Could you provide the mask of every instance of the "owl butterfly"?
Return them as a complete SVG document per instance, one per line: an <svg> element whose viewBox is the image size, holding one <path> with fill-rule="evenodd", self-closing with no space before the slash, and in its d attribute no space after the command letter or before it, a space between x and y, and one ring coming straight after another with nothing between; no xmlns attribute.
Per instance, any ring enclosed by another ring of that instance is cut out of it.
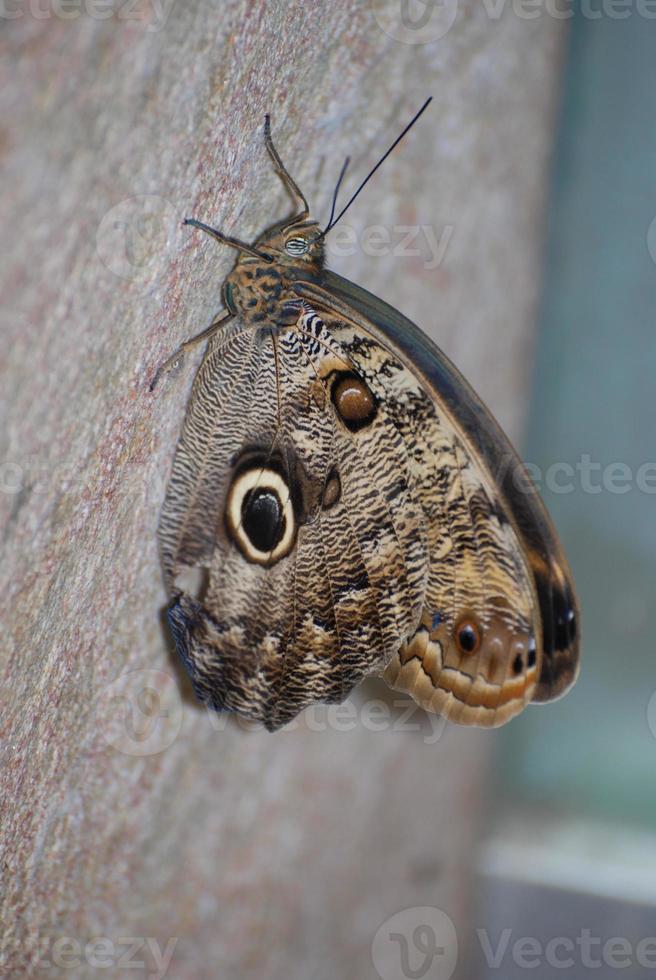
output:
<svg viewBox="0 0 656 980"><path fill-rule="evenodd" d="M296 215L271 227L253 246L228 237L193 219L187 222L240 251L238 261L222 287L226 313L172 356L159 371L166 370L195 342L209 342L195 379L163 509L159 531L162 563L171 599L167 619L198 698L215 709L228 709L276 730L313 702L341 702L366 675L381 675L393 689L409 693L421 706L459 723L491 727L505 723L528 704L556 699L573 684L578 667L577 606L570 572L550 520L522 464L492 416L449 360L416 326L381 300L324 268L324 232L310 216L306 199L285 169L272 142L267 117L264 141L278 176L301 207Z"/></svg>

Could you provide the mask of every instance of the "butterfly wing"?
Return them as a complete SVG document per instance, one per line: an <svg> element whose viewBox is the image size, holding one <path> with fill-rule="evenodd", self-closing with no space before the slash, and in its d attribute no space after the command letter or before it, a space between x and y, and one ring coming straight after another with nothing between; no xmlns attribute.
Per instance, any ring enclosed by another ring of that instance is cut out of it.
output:
<svg viewBox="0 0 656 980"><path fill-rule="evenodd" d="M319 319L306 311L291 328L244 330L239 325L212 340L195 381L160 522L160 549L168 586L173 595L168 621L199 698L216 708L228 708L275 729L316 701L341 701L364 675L382 670L398 649L399 638L414 634L423 606L428 564L428 543L423 510L411 488L411 473L404 440ZM204 584L195 595L186 584L190 571L203 572Z"/></svg>
<svg viewBox="0 0 656 980"><path fill-rule="evenodd" d="M419 624L388 663L383 675L392 687L409 692L421 705L462 723L489 726L501 724L520 711L528 701L548 701L563 694L574 682L578 669L578 611L571 575L551 521L523 465L495 420L453 364L418 328L391 307L334 273L325 272L321 285L298 283L297 292L318 312L349 361L365 379L405 445L411 491L421 503L428 535L427 586Z"/></svg>
<svg viewBox="0 0 656 980"><path fill-rule="evenodd" d="M195 382L161 518L160 539L163 566L172 598L168 622L200 700L278 728L312 702L341 700L367 673L382 673L393 687L409 692L421 705L465 724L500 725L532 700L547 700L563 692L576 674L575 603L569 572L539 497L518 491L517 474L526 476L503 434L458 372L415 326L359 288L329 273L319 285L299 284L299 317L292 325L248 328L238 322L211 341ZM203 573L195 591L185 583L191 571Z"/></svg>

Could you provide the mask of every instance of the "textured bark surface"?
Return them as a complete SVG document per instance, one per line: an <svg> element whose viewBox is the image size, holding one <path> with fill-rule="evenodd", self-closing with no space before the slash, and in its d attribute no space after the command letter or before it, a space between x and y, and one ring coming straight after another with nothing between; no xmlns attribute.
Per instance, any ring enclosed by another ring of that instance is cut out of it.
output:
<svg viewBox="0 0 656 980"><path fill-rule="evenodd" d="M387 299L431 333L461 366L515 437L527 391L545 184L561 49L560 25L546 16L522 20L508 7L496 18L475 0L460 0L451 30L430 44L396 40L399 0L346 3L177 0L146 6L43 3L11 6L20 13L4 23L0 109L0 223L4 231L0 365L1 691L0 856L3 975L34 975L48 962L52 976L111 976L162 975L147 944L132 956L142 970L116 961L127 952L126 936L176 941L168 974L177 978L227 977L310 978L387 976L371 940L388 916L417 905L445 909L463 938L468 905L468 863L475 839L487 753L494 736L423 723L370 700L384 696L377 686L364 690L339 715L319 711L275 737L207 714L195 705L162 626L163 591L156 547L158 513L198 354L151 395L147 386L157 365L178 343L204 326L220 307L220 285L235 257L179 223L189 213L248 240L289 208L262 149L261 122L269 110L282 156L324 219L343 157L353 155L346 194L428 93L436 96L431 111L371 184L330 248L332 266ZM399 225L430 228L405 245ZM360 232L383 225L373 245ZM438 262L430 235L447 248ZM106 937L105 946L84 949L93 937Z"/></svg>

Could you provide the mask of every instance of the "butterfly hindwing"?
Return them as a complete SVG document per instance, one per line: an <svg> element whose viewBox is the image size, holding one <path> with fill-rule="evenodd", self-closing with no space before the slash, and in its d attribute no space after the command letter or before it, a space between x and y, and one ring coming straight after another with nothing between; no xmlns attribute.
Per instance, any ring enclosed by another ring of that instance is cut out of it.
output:
<svg viewBox="0 0 656 980"><path fill-rule="evenodd" d="M381 671L397 650L399 636L410 635L422 611L427 563L427 542L423 513L409 485L410 473L404 441L352 363L318 317L299 307L298 321L286 330L261 330L245 341L243 331L226 343L214 342L199 371L176 457L160 528L162 559L176 597L168 613L175 640L201 699L278 727L304 707L319 700L340 700L368 673ZM184 578L193 568L202 570L207 582L200 598L185 591ZM236 346L244 362L236 368L231 355Z"/></svg>

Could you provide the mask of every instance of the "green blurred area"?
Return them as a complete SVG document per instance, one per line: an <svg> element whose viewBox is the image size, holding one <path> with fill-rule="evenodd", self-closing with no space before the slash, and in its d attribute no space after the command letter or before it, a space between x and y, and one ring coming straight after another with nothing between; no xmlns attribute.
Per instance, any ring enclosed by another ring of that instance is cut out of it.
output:
<svg viewBox="0 0 656 980"><path fill-rule="evenodd" d="M504 731L497 756L505 801L540 803L560 811L654 826L656 814L656 700L656 645L654 639L656 571L656 493L637 486L640 467L656 459L656 21L643 18L633 6L627 19L587 19L579 13L572 23L550 202L544 287L531 412L524 455L546 474L551 464L565 462L575 469L571 479L561 470L556 479L572 492L558 492L542 483L543 496L559 530L572 566L582 606L582 674L576 687L561 703L528 711ZM588 482L602 489L592 493L575 467L587 457L595 465ZM656 465L641 473L656 490ZM610 469L615 462L629 468Z"/></svg>

